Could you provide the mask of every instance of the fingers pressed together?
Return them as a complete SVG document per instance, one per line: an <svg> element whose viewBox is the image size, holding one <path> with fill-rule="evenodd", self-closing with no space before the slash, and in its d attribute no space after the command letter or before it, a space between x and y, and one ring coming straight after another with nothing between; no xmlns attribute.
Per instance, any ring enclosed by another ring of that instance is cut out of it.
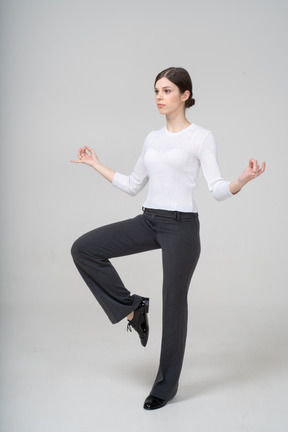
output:
<svg viewBox="0 0 288 432"><path fill-rule="evenodd" d="M252 158L250 158L249 163L250 168L252 168L253 172L258 175L262 174L265 170L266 164L267 163L263 162L260 169L258 162L258 161Z"/></svg>

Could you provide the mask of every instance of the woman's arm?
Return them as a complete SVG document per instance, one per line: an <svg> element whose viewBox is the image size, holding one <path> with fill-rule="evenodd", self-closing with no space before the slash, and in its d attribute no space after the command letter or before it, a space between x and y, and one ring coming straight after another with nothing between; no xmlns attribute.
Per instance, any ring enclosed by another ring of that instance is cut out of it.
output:
<svg viewBox="0 0 288 432"><path fill-rule="evenodd" d="M133 196L140 192L144 187L147 183L148 179L144 165L143 161L144 147L143 149L140 158L139 158L133 171L129 176L121 174L118 172L112 170L101 163L93 150L87 146L83 147L85 148L80 148L78 154L79 160L73 160L70 162L77 163L83 163L93 168L105 178L118 188L132 196Z"/></svg>
<svg viewBox="0 0 288 432"><path fill-rule="evenodd" d="M250 181L258 177L265 171L266 164L267 163L263 162L261 168L260 168L258 163L257 160L250 158L248 166L238 178L230 183L229 185L229 189L232 194L235 194L239 192L245 184L246 184Z"/></svg>
<svg viewBox="0 0 288 432"><path fill-rule="evenodd" d="M266 163L264 161L260 169L257 160L250 158L248 166L236 180L229 182L223 179L220 172L217 160L217 145L211 132L209 130L204 139L199 152L199 157L203 172L208 184L211 193L216 200L221 201L238 193L245 184L261 175L265 170Z"/></svg>
<svg viewBox="0 0 288 432"><path fill-rule="evenodd" d="M82 163L92 167L93 168L105 178L112 183L115 173L116 172L112 170L101 163L100 162L97 156L93 150L87 146L83 147L85 148L80 148L78 152L78 156L79 160L71 160L72 163Z"/></svg>

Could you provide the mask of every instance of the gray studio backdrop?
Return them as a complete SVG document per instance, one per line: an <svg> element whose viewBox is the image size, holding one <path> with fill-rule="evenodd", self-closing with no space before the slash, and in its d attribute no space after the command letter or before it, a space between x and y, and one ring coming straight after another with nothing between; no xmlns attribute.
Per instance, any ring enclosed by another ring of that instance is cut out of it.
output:
<svg viewBox="0 0 288 432"><path fill-rule="evenodd" d="M196 195L200 216L202 252L189 292L189 328L183 382L176 403L160 415L164 430L187 429L190 413L199 432L210 431L222 421L221 432L244 430L246 419L254 431L287 431L287 378L283 375L287 369L287 193L286 188L287 144L287 1L277 0L145 0L100 1L94 0L2 0L0 4L1 94L1 132L0 177L1 198L0 409L0 429L6 432L61 431L89 431L97 428L127 430L127 408L141 430L155 430L155 417L143 417L142 400L148 393L156 372L161 336L161 251L155 251L112 260L131 292L151 297L149 346L144 354L135 334L126 334L125 320L113 327L73 266L70 254L71 245L80 235L98 226L140 214L147 189L133 198L118 190L87 166L71 164L80 146L87 145L93 147L104 164L123 173L130 173L141 151L145 137L150 131L164 126L165 118L159 114L154 101L153 83L157 73L170 65L183 66L192 74L196 104L188 113L189 120L211 130L218 142L220 167L224 177L232 180L242 172L251 156L267 163L267 171L236 196L222 203L213 201L201 172ZM179 410L188 416L173 415Z"/></svg>
<svg viewBox="0 0 288 432"><path fill-rule="evenodd" d="M214 201L201 174L196 196L201 220L202 254L190 291L190 306L202 304L213 307L221 304L232 310L236 305L255 309L255 315L264 309L269 317L280 317L287 303L286 261L287 247L286 182L284 175L287 162L287 58L284 54L284 45L287 40L287 2L278 0L211 1L119 1L59 0L55 1L21 0L1 0L1 302L4 311L14 307L45 307L49 312L55 307L80 307L84 317L88 310L104 325L110 325L77 273L70 256L71 243L80 235L98 226L139 214L146 190L133 199L112 186L87 166L70 164L80 146L87 145L93 147L102 161L112 168L127 174L132 170L141 150L144 139L150 130L161 128L165 120L158 112L154 102L153 83L157 73L170 65L183 66L192 74L196 104L188 113L190 120L212 130L218 143L220 167L224 177L231 180L241 173L251 156L267 163L267 172L234 198L222 203ZM130 291L152 297L155 312L161 300L161 255L159 250L113 261Z"/></svg>
<svg viewBox="0 0 288 432"><path fill-rule="evenodd" d="M1 5L1 251L1 295L3 303L91 302L91 298L75 271L70 258L70 245L77 236L97 226L140 213L146 190L134 199L117 190L87 167L70 164L80 146L88 145L94 148L103 162L120 172L129 173L135 164L146 135L150 130L162 127L165 119L158 114L153 98L153 79L159 71L170 65L184 66L192 75L196 105L189 112L189 119L213 131L219 145L219 161L224 178L232 179L240 173L251 156L267 162L267 172L233 199L223 203L214 202L201 175L197 192L202 234L202 255L195 277L193 295L208 302L258 304L281 307L287 297L284 275L287 231L285 222L286 196L283 176L287 153L285 127L287 116L287 60L282 48L287 38L285 19L287 4L283 1L181 1L176 3L163 1L71 1L2 0ZM126 259L134 262L133 271L128 270L125 258L119 263L128 286L147 295L160 288L161 274L157 253Z"/></svg>

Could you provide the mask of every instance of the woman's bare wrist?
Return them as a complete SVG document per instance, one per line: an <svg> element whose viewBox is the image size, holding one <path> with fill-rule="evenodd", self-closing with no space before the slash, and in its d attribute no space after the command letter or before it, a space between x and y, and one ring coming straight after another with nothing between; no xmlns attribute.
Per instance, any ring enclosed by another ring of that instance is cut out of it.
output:
<svg viewBox="0 0 288 432"><path fill-rule="evenodd" d="M240 181L242 180L237 179L233 181L229 184L229 189L232 194L236 194L236 193L240 192L240 191L244 185L244 183Z"/></svg>

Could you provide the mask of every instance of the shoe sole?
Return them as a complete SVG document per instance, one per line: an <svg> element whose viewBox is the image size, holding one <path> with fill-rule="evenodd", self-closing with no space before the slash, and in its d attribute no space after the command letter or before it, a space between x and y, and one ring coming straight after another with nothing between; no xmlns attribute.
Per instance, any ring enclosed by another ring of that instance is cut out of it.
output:
<svg viewBox="0 0 288 432"><path fill-rule="evenodd" d="M141 342L141 345L145 347L147 344L149 336L149 324L148 317L146 317L147 323L147 331L146 336L144 341L143 338L140 338ZM146 315L149 311L149 298L143 298L144 306L144 312Z"/></svg>
<svg viewBox="0 0 288 432"><path fill-rule="evenodd" d="M144 312L147 313L149 312L149 298L143 298L144 306Z"/></svg>

